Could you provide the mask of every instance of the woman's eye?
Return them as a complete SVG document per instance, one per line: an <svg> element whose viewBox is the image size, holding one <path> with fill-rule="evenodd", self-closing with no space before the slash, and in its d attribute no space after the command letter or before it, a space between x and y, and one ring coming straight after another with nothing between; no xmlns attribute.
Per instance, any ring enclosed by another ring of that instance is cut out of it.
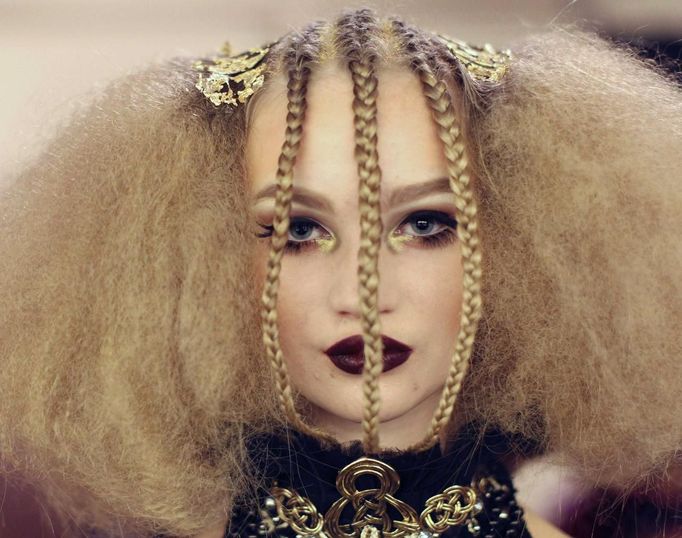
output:
<svg viewBox="0 0 682 538"><path fill-rule="evenodd" d="M396 228L390 239L391 244L399 251L399 245L405 243L416 244L416 246L431 247L443 246L454 242L457 238L456 230L457 224L456 220L448 214L440 211L420 211L411 214Z"/></svg>
<svg viewBox="0 0 682 538"><path fill-rule="evenodd" d="M456 221L446 213L431 211L420 211L412 214L405 219L398 228L402 233L411 232L415 235L433 235L448 227L453 229L456 228Z"/></svg>
<svg viewBox="0 0 682 538"><path fill-rule="evenodd" d="M290 221L288 239L285 247L285 251L293 253L297 253L307 249L317 247L325 251L332 250L334 243L333 235L312 219L301 217L292 217ZM256 235L259 237L269 237L274 233L274 229L272 225L267 225L259 224L265 231Z"/></svg>
<svg viewBox="0 0 682 538"><path fill-rule="evenodd" d="M414 216L409 218L408 222L413 231L418 235L429 235L439 228L439 225L442 226L435 218L428 216Z"/></svg>
<svg viewBox="0 0 682 538"><path fill-rule="evenodd" d="M289 231L291 239L298 241L304 241L312 238L314 231L319 228L319 225L309 220L291 220Z"/></svg>

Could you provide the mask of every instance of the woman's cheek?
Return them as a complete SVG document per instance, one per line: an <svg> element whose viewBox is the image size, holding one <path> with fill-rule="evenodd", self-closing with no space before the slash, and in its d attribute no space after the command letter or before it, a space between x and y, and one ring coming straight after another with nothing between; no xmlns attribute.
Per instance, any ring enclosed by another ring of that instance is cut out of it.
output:
<svg viewBox="0 0 682 538"><path fill-rule="evenodd" d="M440 326L444 320L458 320L461 308L462 292L462 274L460 248L456 245L439 250L417 252L405 257L403 262L399 263L400 273L399 285L402 290L409 291L410 303L408 307L414 315L418 315L429 325L437 321Z"/></svg>
<svg viewBox="0 0 682 538"><path fill-rule="evenodd" d="M319 277L313 271L306 271L298 262L284 258L278 295L278 321L281 341L293 351L299 348L309 349L313 346L319 346L315 335L321 332L320 324L322 320L315 312L319 310L319 303L325 299L319 284ZM284 266L288 263L289 267Z"/></svg>

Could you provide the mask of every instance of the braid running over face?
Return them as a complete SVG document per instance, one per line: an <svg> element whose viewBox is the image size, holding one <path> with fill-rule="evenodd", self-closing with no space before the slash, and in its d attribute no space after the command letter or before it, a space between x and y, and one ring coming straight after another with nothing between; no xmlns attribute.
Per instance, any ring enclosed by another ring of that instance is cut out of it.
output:
<svg viewBox="0 0 682 538"><path fill-rule="evenodd" d="M379 280L378 259L383 227L380 212L380 194L381 170L378 162L377 139L377 106L378 82L375 72L376 54L371 43L377 32L377 22L369 10L362 10L342 17L338 23L338 42L352 76L354 100L352 104L355 130L355 150L359 179L359 203L361 238L358 261L359 291L364 343L363 394L365 405L363 412L362 427L366 452L376 452L379 448L379 414L381 403L379 391L379 378L383 369L381 326L377 308Z"/></svg>
<svg viewBox="0 0 682 538"><path fill-rule="evenodd" d="M288 109L285 137L278 163L276 176L277 186L275 201L272 242L267 264L267 274L262 297L263 307L262 314L263 340L274 374L279 399L282 410L293 425L302 431L326 438L326 434L311 427L302 420L295 407L290 381L280 344L277 323L277 298L282 257L287 240L290 223L289 217L293 190L293 170L301 141L307 104L306 93L311 70L310 63L319 55L319 42L316 25L311 25L300 35L293 35L288 44L288 51L283 60L288 77L287 89Z"/></svg>
<svg viewBox="0 0 682 538"><path fill-rule="evenodd" d="M452 414L457 397L468 368L478 322L481 315L481 254L478 232L477 207L470 184L471 179L467 169L468 163L462 134L456 118L451 96L445 82L436 78L435 73L443 68L433 51L433 43L424 38L421 33L408 27L404 22L394 19L392 23L393 31L399 36L412 67L419 76L427 103L431 109L446 156L450 185L454 193L458 224L457 231L461 244L463 271L463 296L460 328L452 361L441 397L424 441L414 448L426 448L436 442L440 433Z"/></svg>

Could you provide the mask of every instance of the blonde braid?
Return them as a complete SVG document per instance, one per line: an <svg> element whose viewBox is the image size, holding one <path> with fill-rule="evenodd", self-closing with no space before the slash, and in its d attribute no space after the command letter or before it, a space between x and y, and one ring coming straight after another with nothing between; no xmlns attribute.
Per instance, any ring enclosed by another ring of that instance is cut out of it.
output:
<svg viewBox="0 0 682 538"><path fill-rule="evenodd" d="M437 126L438 134L442 142L446 159L451 188L454 193L458 224L457 231L461 244L463 275L463 296L460 326L455 349L446 381L441 397L424 440L412 449L423 449L431 446L438 440L439 434L450 418L464 377L467 371L482 307L481 292L481 254L478 230L477 207L470 184L465 148L455 114L450 94L445 83L437 79L427 57L420 49L421 43L415 43L416 33L411 33L398 21L394 21L393 28L410 45L405 47L411 54L412 65L420 79L424 93Z"/></svg>
<svg viewBox="0 0 682 538"><path fill-rule="evenodd" d="M425 441L428 444L435 442L442 428L448 421L453 411L456 399L467 371L482 307L481 292L481 253L478 231L477 208L470 185L470 177L467 171L467 160L460 130L456 123L453 107L447 88L443 82L436 79L430 71L420 71L420 77L426 95L434 115L447 159L450 185L455 194L458 213L458 235L461 242L461 250L463 273L463 295L460 328L452 361L444 389Z"/></svg>
<svg viewBox="0 0 682 538"><path fill-rule="evenodd" d="M363 390L365 401L365 407L363 415L363 429L365 436L365 447L367 451L376 451L379 447L379 413L381 402L379 391L379 377L383 369L383 352L381 334L381 325L377 309L379 277L377 264L383 225L380 216L380 191L381 171L378 165L376 111L377 81L371 65L351 62L349 66L353 74L354 90L355 97L353 107L355 116L357 157L359 178L359 203L361 234L361 240L358 259L359 292L366 357L363 372Z"/></svg>
<svg viewBox="0 0 682 538"><path fill-rule="evenodd" d="M363 370L363 391L364 403L362 427L363 431L363 445L366 453L379 452L379 414L381 403L379 387L379 378L383 370L383 348L381 336L381 326L377 308L379 279L378 268L378 258L383 228L380 213L380 193L381 171L378 161L377 142L377 78L374 70L375 56L366 44L367 39L372 35L376 21L370 10L361 10L350 17L342 18L339 24L342 45L349 60L348 65L352 76L354 98L352 106L354 114L355 138L355 153L358 166L359 182L359 203L361 235L358 257L359 294L362 321L365 359Z"/></svg>
<svg viewBox="0 0 682 538"><path fill-rule="evenodd" d="M295 59L289 61L293 64L288 71L288 111L286 122L285 140L280 154L276 176L277 188L275 199L272 240L267 265L267 271L262 298L262 323L264 344L273 369L280 405L287 419L300 431L331 441L331 436L306 424L296 410L289 377L279 342L279 333L277 323L277 300L282 257L284 248L287 242L290 223L289 215L293 190L293 171L303 132L303 126L307 105L306 94L310 71L310 58L303 55L296 55Z"/></svg>

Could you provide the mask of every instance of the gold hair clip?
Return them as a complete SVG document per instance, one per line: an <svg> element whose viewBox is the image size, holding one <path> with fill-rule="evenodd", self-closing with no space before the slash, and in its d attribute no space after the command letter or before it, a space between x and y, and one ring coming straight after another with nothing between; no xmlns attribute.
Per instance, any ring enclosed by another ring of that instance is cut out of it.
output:
<svg viewBox="0 0 682 538"><path fill-rule="evenodd" d="M486 44L482 47L475 46L462 41L445 36L437 33L437 37L447 46L449 50L464 66L473 79L478 81L499 82L506 72L512 56L511 51L507 49L498 51L488 44Z"/></svg>
<svg viewBox="0 0 682 538"><path fill-rule="evenodd" d="M226 43L221 50L221 54L209 60L200 60L193 63L193 68L200 71L198 82L194 85L215 105L226 104L233 107L246 103L248 99L264 82L264 73L267 66L264 60L274 43L270 43L260 48L252 48L235 56L230 56L230 46Z"/></svg>
<svg viewBox="0 0 682 538"><path fill-rule="evenodd" d="M223 104L234 107L246 103L249 97L264 84L264 72L267 67L265 60L275 41L258 48L253 48L232 57L229 44L223 45L219 55L207 60L200 60L193 63L193 68L199 71L199 78L195 86L216 106ZM437 36L448 48L451 53L460 61L475 80L498 82L506 72L512 53L508 50L497 51L489 44L479 47L438 34Z"/></svg>

